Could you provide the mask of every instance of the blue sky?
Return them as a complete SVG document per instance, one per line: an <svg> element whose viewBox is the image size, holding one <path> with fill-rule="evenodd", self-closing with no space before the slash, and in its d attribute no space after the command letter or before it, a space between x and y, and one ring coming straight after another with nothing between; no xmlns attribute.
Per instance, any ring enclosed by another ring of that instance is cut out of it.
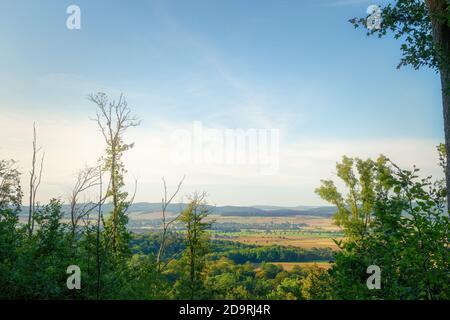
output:
<svg viewBox="0 0 450 320"><path fill-rule="evenodd" d="M433 147L443 136L439 79L431 70L395 69L400 57L399 42L389 37L383 39L367 38L363 30L356 30L346 21L352 16L364 16L367 5L387 2L356 0L247 0L91 1L21 1L3 1L0 16L0 86L2 125L18 131L19 137L3 133L0 157L19 159L24 172L28 171L29 128L34 120L42 127L41 145L55 156L46 159L48 167L57 167L68 147L55 140L54 130L84 150L64 162L66 167L47 174L48 189L42 188L42 201L70 183L70 172L97 157L90 152L102 144L95 142L95 126L88 120L95 110L85 97L91 92L102 91L114 96L124 93L134 111L144 122L130 137L138 143L130 158L130 175L138 176L140 185L139 200L158 200L160 175L171 175L174 182L184 172L188 177L186 191L204 189L210 191L212 202L232 204L322 204L312 191L321 178L333 177L333 165L342 154L369 156L387 152L404 165L418 164L435 174ZM231 172L215 168L174 167L149 152L162 154L161 140L178 127L189 127L195 120L213 128L277 128L281 130L280 175L263 178L239 168ZM66 8L74 3L81 8L81 30L68 30L65 25L67 17ZM138 147L153 138L155 145ZM321 154L319 161L313 159L315 154ZM76 139L85 133L86 139Z"/></svg>

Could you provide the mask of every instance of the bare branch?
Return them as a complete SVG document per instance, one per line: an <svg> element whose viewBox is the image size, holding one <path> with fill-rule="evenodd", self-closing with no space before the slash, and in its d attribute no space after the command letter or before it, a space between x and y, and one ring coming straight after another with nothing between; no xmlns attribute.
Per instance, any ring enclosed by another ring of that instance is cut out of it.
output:
<svg viewBox="0 0 450 320"><path fill-rule="evenodd" d="M126 214L130 206L133 204L137 190L137 179L135 179L135 185L133 194L125 209L124 210L123 214Z"/></svg>
<svg viewBox="0 0 450 320"><path fill-rule="evenodd" d="M167 264L162 265L162 258L164 254L166 246L166 241L167 233L170 227L180 216L181 212L178 213L175 218L167 223L167 219L166 212L168 207L173 200L179 192L183 183L185 179L185 174L178 184L176 189L168 200L167 193L167 186L166 181L164 177L162 178L164 191L164 195L162 201L162 232L161 236L160 245L157 256L157 261L158 271L160 272L164 269Z"/></svg>
<svg viewBox="0 0 450 320"><path fill-rule="evenodd" d="M37 142L36 123L33 123L33 130L32 153L32 164L30 173L29 188L30 192L29 197L29 206L28 227L29 235L31 236L33 232L34 228L34 218L36 203L36 195L42 179L43 165L44 161L45 153L41 156L40 167L38 172L36 172L36 163L38 155L42 148L37 147Z"/></svg>
<svg viewBox="0 0 450 320"><path fill-rule="evenodd" d="M78 172L76 180L71 194L69 198L70 208L70 213L72 228L72 235L75 236L77 226L79 221L82 220L98 207L99 204L90 201L86 201L82 204L78 203L80 195L100 184L101 166L90 167L86 167Z"/></svg>

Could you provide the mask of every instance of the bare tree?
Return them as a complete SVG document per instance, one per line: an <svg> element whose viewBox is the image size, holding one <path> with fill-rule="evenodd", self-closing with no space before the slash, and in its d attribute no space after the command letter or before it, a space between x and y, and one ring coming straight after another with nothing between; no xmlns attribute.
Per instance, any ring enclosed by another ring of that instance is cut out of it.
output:
<svg viewBox="0 0 450 320"><path fill-rule="evenodd" d="M97 105L96 121L104 138L106 145L106 155L104 158L104 169L109 172L110 185L107 191L107 196L112 198L112 202L113 206L111 218L111 234L113 250L118 254L120 233L125 231L125 227L121 222L127 207L127 198L128 194L122 190L124 185L123 176L126 171L123 164L122 159L123 152L133 147L133 144L126 144L123 140L123 135L128 128L138 126L140 122L137 117L131 115L131 111L128 107L126 100L121 95L118 101L110 101L105 93L98 93L89 96L89 100Z"/></svg>
<svg viewBox="0 0 450 320"><path fill-rule="evenodd" d="M32 152L32 167L30 172L29 193L29 207L28 228L30 236L33 232L34 228L34 217L36 206L36 195L41 182L42 177L43 165L45 153L42 153L42 155L39 168L36 168L37 160L39 154L42 148L37 147L37 142L36 125L37 124L33 123L33 140L32 147L33 145Z"/></svg>
<svg viewBox="0 0 450 320"><path fill-rule="evenodd" d="M74 186L69 197L72 236L75 236L77 226L80 220L87 216L99 206L99 202L87 201L85 197L82 203L79 202L81 195L94 187L99 185L100 181L101 169L99 166L94 167L90 167L86 166L86 167L78 172Z"/></svg>
<svg viewBox="0 0 450 320"><path fill-rule="evenodd" d="M162 262L162 258L164 254L166 247L166 240L168 231L171 225L180 217L181 213L180 213L170 220L167 219L167 209L168 207L179 192L184 181L185 177L184 175L178 184L178 185L174 193L168 199L167 190L167 186L166 181L164 177L162 178L164 191L164 195L162 199L162 231L161 236L160 245L157 256L157 262L158 272L161 272L163 268Z"/></svg>

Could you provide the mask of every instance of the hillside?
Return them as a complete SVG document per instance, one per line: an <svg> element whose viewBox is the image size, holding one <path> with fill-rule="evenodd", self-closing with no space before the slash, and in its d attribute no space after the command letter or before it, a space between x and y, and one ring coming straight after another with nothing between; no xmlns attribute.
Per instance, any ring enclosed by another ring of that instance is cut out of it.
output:
<svg viewBox="0 0 450 320"><path fill-rule="evenodd" d="M316 207L299 206L295 207L263 206L209 206L212 214L216 215L227 216L254 217L281 217L304 216L331 217L335 212L335 207L330 206ZM138 202L131 205L128 211L130 213L156 213L161 211L161 204L159 203ZM183 203L173 203L168 206L167 211L170 212L178 212L182 210L187 206ZM102 211L106 213L110 212L112 208L112 204L104 204ZM22 211L21 215L27 215L28 211L28 206L22 206ZM61 209L67 214L69 211L69 205L65 204Z"/></svg>

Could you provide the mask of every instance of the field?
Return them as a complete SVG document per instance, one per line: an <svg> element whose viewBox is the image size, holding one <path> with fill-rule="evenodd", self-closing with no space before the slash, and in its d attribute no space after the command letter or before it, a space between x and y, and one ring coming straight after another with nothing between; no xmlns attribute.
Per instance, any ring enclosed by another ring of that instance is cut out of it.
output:
<svg viewBox="0 0 450 320"><path fill-rule="evenodd" d="M295 232L273 231L268 232L252 231L247 230L242 232L213 232L213 239L223 239L240 242L246 244L253 244L263 246L267 246L276 245L297 247L306 249L317 248L330 248L337 250L338 248L332 239L341 239L342 237L341 233L329 232Z"/></svg>
<svg viewBox="0 0 450 320"><path fill-rule="evenodd" d="M260 237L239 237L234 240L240 242L247 244L252 244L264 246L278 245L285 246L290 246L297 247L305 249L320 248L331 248L337 250L338 248L331 238L308 238L306 239L293 237L288 239L283 237L279 238L274 237L270 238Z"/></svg>
<svg viewBox="0 0 450 320"><path fill-rule="evenodd" d="M273 217L252 217L212 215L207 219L213 223L213 230L211 230L211 238L217 240L226 240L261 246L270 246L275 245L295 247L306 249L319 248L330 248L335 250L339 249L332 239L341 239L343 236L339 228L334 225L331 218L311 216ZM130 224L135 232L143 232L160 229L161 213L153 212L155 213L134 213L130 214Z"/></svg>
<svg viewBox="0 0 450 320"><path fill-rule="evenodd" d="M323 262L319 261L320 262L270 262L273 264L280 266L285 270L287 271L291 271L295 266L304 267L312 267L316 266L323 269L327 269L331 268L331 264L327 262Z"/></svg>
<svg viewBox="0 0 450 320"><path fill-rule="evenodd" d="M227 223L246 224L263 225L268 227L271 226L275 228L279 226L287 224L296 225L303 225L301 230L324 231L339 231L339 228L332 223L332 219L328 218L313 216L304 216L282 217L249 217L229 216L211 215L209 218L210 220L220 224Z"/></svg>
<svg viewBox="0 0 450 320"><path fill-rule="evenodd" d="M338 248L333 239L342 239L342 232L332 223L332 219L328 218L300 216L286 218L286 217L219 217L215 219L216 223L235 223L246 226L251 225L255 228L244 228L237 231L232 231L214 230L211 236L215 239L222 239L239 242L246 244L252 244L262 246L269 246L274 245L298 247L306 249L317 248L330 248L336 251ZM286 224L294 226L302 226L289 229L282 229L280 226L286 227Z"/></svg>

